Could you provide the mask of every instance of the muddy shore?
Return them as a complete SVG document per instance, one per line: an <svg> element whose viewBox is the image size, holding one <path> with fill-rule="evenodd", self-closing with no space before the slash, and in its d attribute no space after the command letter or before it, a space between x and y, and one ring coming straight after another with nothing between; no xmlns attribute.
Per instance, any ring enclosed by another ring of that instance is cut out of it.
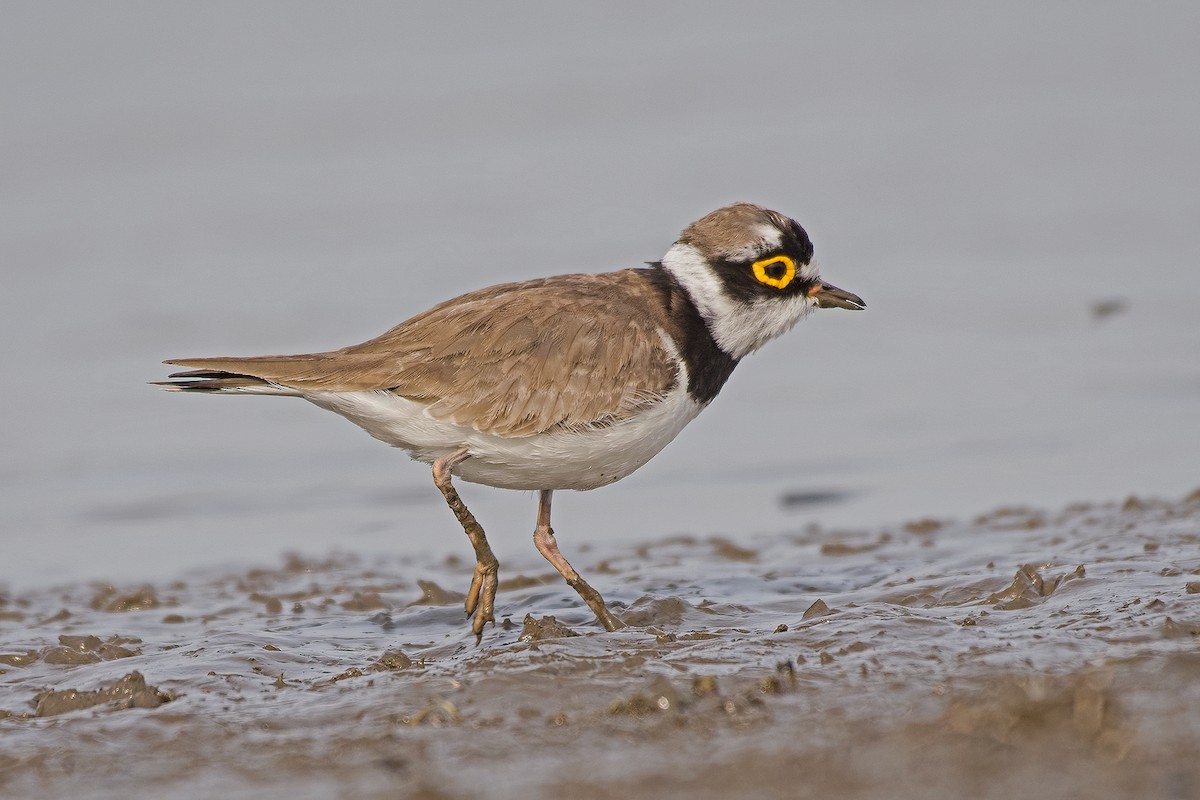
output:
<svg viewBox="0 0 1200 800"><path fill-rule="evenodd" d="M174 797L642 797L1011 797L1035 790L1040 797L1200 797L1200 490L1181 500L1074 506L1056 512L1011 508L960 521L924 519L870 531L806 529L743 541L675 536L623 552L581 552L575 561L631 627L606 634L536 553L504 555L496 626L477 647L460 608L471 565L461 561L366 564L348 554L317 561L287 558L278 567L129 586L96 584L0 594L0 792L3 796Z"/></svg>

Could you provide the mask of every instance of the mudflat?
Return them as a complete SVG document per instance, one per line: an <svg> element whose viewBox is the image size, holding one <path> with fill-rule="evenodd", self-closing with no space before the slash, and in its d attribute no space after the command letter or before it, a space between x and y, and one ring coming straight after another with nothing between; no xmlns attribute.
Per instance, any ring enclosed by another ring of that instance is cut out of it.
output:
<svg viewBox="0 0 1200 800"><path fill-rule="evenodd" d="M551 568L530 559L503 571L495 625L477 647L460 608L471 565L460 561L365 563L349 554L318 561L290 558L273 568L133 586L76 585L0 595L0 792L7 796L501 797L1010 797L1035 785L1041 797L1200 797L1200 495L1199 491L1181 500L1074 506L1053 512L1008 507L965 521L923 519L872 530L805 529L754 538L751 546L717 538L678 536L645 543L616 559L577 558L630 628L605 634Z"/></svg>

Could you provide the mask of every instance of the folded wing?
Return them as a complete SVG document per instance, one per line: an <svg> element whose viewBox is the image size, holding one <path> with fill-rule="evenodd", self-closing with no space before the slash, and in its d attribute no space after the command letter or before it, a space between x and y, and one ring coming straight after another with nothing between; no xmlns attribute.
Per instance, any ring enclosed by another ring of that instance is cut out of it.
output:
<svg viewBox="0 0 1200 800"><path fill-rule="evenodd" d="M561 428L603 425L622 420L660 399L678 381L678 367L661 334L661 322L648 285L637 272L631 270L604 275L571 275L488 288L447 301L364 343L326 353L242 358L177 359L166 362L194 369L170 377L183 380L165 385L181 390L303 395L314 392L385 391L428 404L428 413L435 418L505 436L531 435Z"/></svg>

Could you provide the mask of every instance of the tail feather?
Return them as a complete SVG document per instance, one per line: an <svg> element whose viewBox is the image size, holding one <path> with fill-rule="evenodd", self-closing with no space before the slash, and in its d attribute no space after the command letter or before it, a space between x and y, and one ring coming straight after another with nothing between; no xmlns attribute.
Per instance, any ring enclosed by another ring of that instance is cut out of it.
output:
<svg viewBox="0 0 1200 800"><path fill-rule="evenodd" d="M179 378L225 378L233 376L250 377L257 377L242 373L235 372L224 370L202 369L197 369L172 373L167 377L172 379Z"/></svg>
<svg viewBox="0 0 1200 800"><path fill-rule="evenodd" d="M174 373L168 376L172 380L152 382L152 385L162 386L169 391L208 393L233 393L287 396L300 396L299 392L295 389L277 384L255 376L217 370L202 369Z"/></svg>
<svg viewBox="0 0 1200 800"><path fill-rule="evenodd" d="M395 354L354 353L342 351L285 356L268 356L173 359L163 362L194 370L172 376L189 380L211 381L232 378L248 378L255 379L277 389L258 393L295 394L311 390L340 391L367 391L395 388L402 380L404 359ZM251 385L230 386L231 390L249 391L262 388L255 382Z"/></svg>

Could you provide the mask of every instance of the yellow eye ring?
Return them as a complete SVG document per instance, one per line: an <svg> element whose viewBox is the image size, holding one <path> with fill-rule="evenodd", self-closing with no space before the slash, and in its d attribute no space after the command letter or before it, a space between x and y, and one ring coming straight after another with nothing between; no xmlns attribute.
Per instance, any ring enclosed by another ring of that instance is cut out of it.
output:
<svg viewBox="0 0 1200 800"><path fill-rule="evenodd" d="M757 261L752 264L752 269L757 280L764 284L780 289L787 287L795 277L796 273L795 263L789 256L779 255L770 258ZM783 274L775 277L767 273L767 268L776 264L781 264L785 267Z"/></svg>

